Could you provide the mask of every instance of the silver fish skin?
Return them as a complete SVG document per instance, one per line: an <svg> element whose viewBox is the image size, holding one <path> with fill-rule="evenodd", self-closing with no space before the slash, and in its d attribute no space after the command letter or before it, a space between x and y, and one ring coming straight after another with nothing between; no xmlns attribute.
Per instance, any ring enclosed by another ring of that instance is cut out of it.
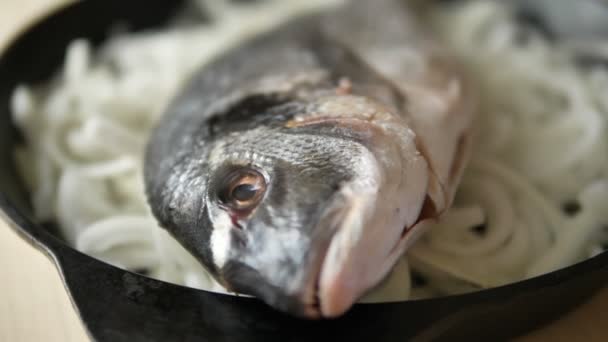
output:
<svg viewBox="0 0 608 342"><path fill-rule="evenodd" d="M423 26L405 1L391 0L369 1L355 0L338 9L295 20L235 48L201 69L171 104L149 141L145 163L145 182L150 208L161 224L206 267L213 276L229 290L258 297L276 309L305 318L337 317L347 311L359 298L383 280L411 243L450 206L469 156L472 123L475 110L474 92L453 59Z"/></svg>

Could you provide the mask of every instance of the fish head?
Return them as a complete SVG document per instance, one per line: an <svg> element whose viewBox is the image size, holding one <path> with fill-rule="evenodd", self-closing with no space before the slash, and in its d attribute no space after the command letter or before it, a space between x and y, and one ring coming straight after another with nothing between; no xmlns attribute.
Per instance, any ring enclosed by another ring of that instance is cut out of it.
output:
<svg viewBox="0 0 608 342"><path fill-rule="evenodd" d="M215 271L216 278L229 290L258 297L276 309L306 318L336 317L344 313L362 296L382 280L402 254L409 236L406 232L418 221L425 202L428 180L427 164L416 148L415 135L406 122L393 111L367 98L349 95L324 97L298 107L302 111L282 121L267 125L256 125L218 136L210 147L204 204L210 231L208 247L211 257L205 260Z"/></svg>

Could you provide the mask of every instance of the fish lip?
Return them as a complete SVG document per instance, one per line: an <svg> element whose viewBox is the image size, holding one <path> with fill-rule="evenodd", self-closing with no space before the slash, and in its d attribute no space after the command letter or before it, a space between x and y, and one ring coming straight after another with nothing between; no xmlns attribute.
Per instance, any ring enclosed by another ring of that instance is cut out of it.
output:
<svg viewBox="0 0 608 342"><path fill-rule="evenodd" d="M346 224L346 219L353 210L358 213L353 203L348 201L348 199L343 197L342 191L338 191L334 196L330 202L331 204L325 209L327 210L322 216L320 222L330 222L326 227L331 233L329 237L321 240L323 244L322 248L318 249L318 256L315 261L313 274L311 284L310 294L308 298L311 300L314 314L308 317L315 319L333 319L340 316L350 309L354 303L351 304L347 310L338 314L332 313L324 309L322 291L322 278L328 263L328 257L331 246L335 243L336 235L341 231L349 228ZM334 203L347 203L336 206L335 207Z"/></svg>
<svg viewBox="0 0 608 342"><path fill-rule="evenodd" d="M332 240L336 230L333 230L331 236L325 241L323 241L323 246L319 253L319 257L315 261L310 284L306 290L304 300L305 305L304 308L304 314L306 318L313 319L319 319L324 318L322 310L320 294L320 281L324 263Z"/></svg>
<svg viewBox="0 0 608 342"><path fill-rule="evenodd" d="M313 269L310 275L309 281L305 289L302 297L304 305L304 317L310 319L322 319L330 317L323 315L321 302L320 287L321 276L328 252L336 233L342 228L345 215L344 211L332 212L333 204L341 199L339 190L330 200L325 212L321 216L319 220L319 224L329 218L336 223L320 228L328 230L330 232L326 238L319 239L321 245L317 251L317 255L313 262Z"/></svg>

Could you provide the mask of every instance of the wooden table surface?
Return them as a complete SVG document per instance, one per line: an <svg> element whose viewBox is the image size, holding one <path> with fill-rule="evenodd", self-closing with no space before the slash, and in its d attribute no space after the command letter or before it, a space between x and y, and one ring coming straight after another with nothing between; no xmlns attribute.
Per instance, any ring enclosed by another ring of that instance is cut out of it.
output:
<svg viewBox="0 0 608 342"><path fill-rule="evenodd" d="M87 341L87 336L63 286L59 275L50 260L22 240L2 222L0 222L0 342L56 341L60 342ZM608 341L608 287L575 311L550 325L520 339L522 341ZM70 0L0 0L0 49L21 29L54 6L58 6Z"/></svg>

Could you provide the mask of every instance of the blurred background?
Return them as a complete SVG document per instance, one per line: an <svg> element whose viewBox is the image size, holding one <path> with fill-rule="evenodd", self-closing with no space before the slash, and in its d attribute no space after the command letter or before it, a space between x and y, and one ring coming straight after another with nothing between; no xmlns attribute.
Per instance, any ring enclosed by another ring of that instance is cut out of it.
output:
<svg viewBox="0 0 608 342"><path fill-rule="evenodd" d="M4 222L0 221L0 342L9 341L87 341L87 335L70 303L59 276L51 261L18 237ZM577 310L558 321L521 339L521 341L608 341L608 327L605 322L608 311L608 288ZM4 48L10 40L37 18L55 8L67 4L69 0L0 0L0 49ZM111 314L110 307L107 314Z"/></svg>

